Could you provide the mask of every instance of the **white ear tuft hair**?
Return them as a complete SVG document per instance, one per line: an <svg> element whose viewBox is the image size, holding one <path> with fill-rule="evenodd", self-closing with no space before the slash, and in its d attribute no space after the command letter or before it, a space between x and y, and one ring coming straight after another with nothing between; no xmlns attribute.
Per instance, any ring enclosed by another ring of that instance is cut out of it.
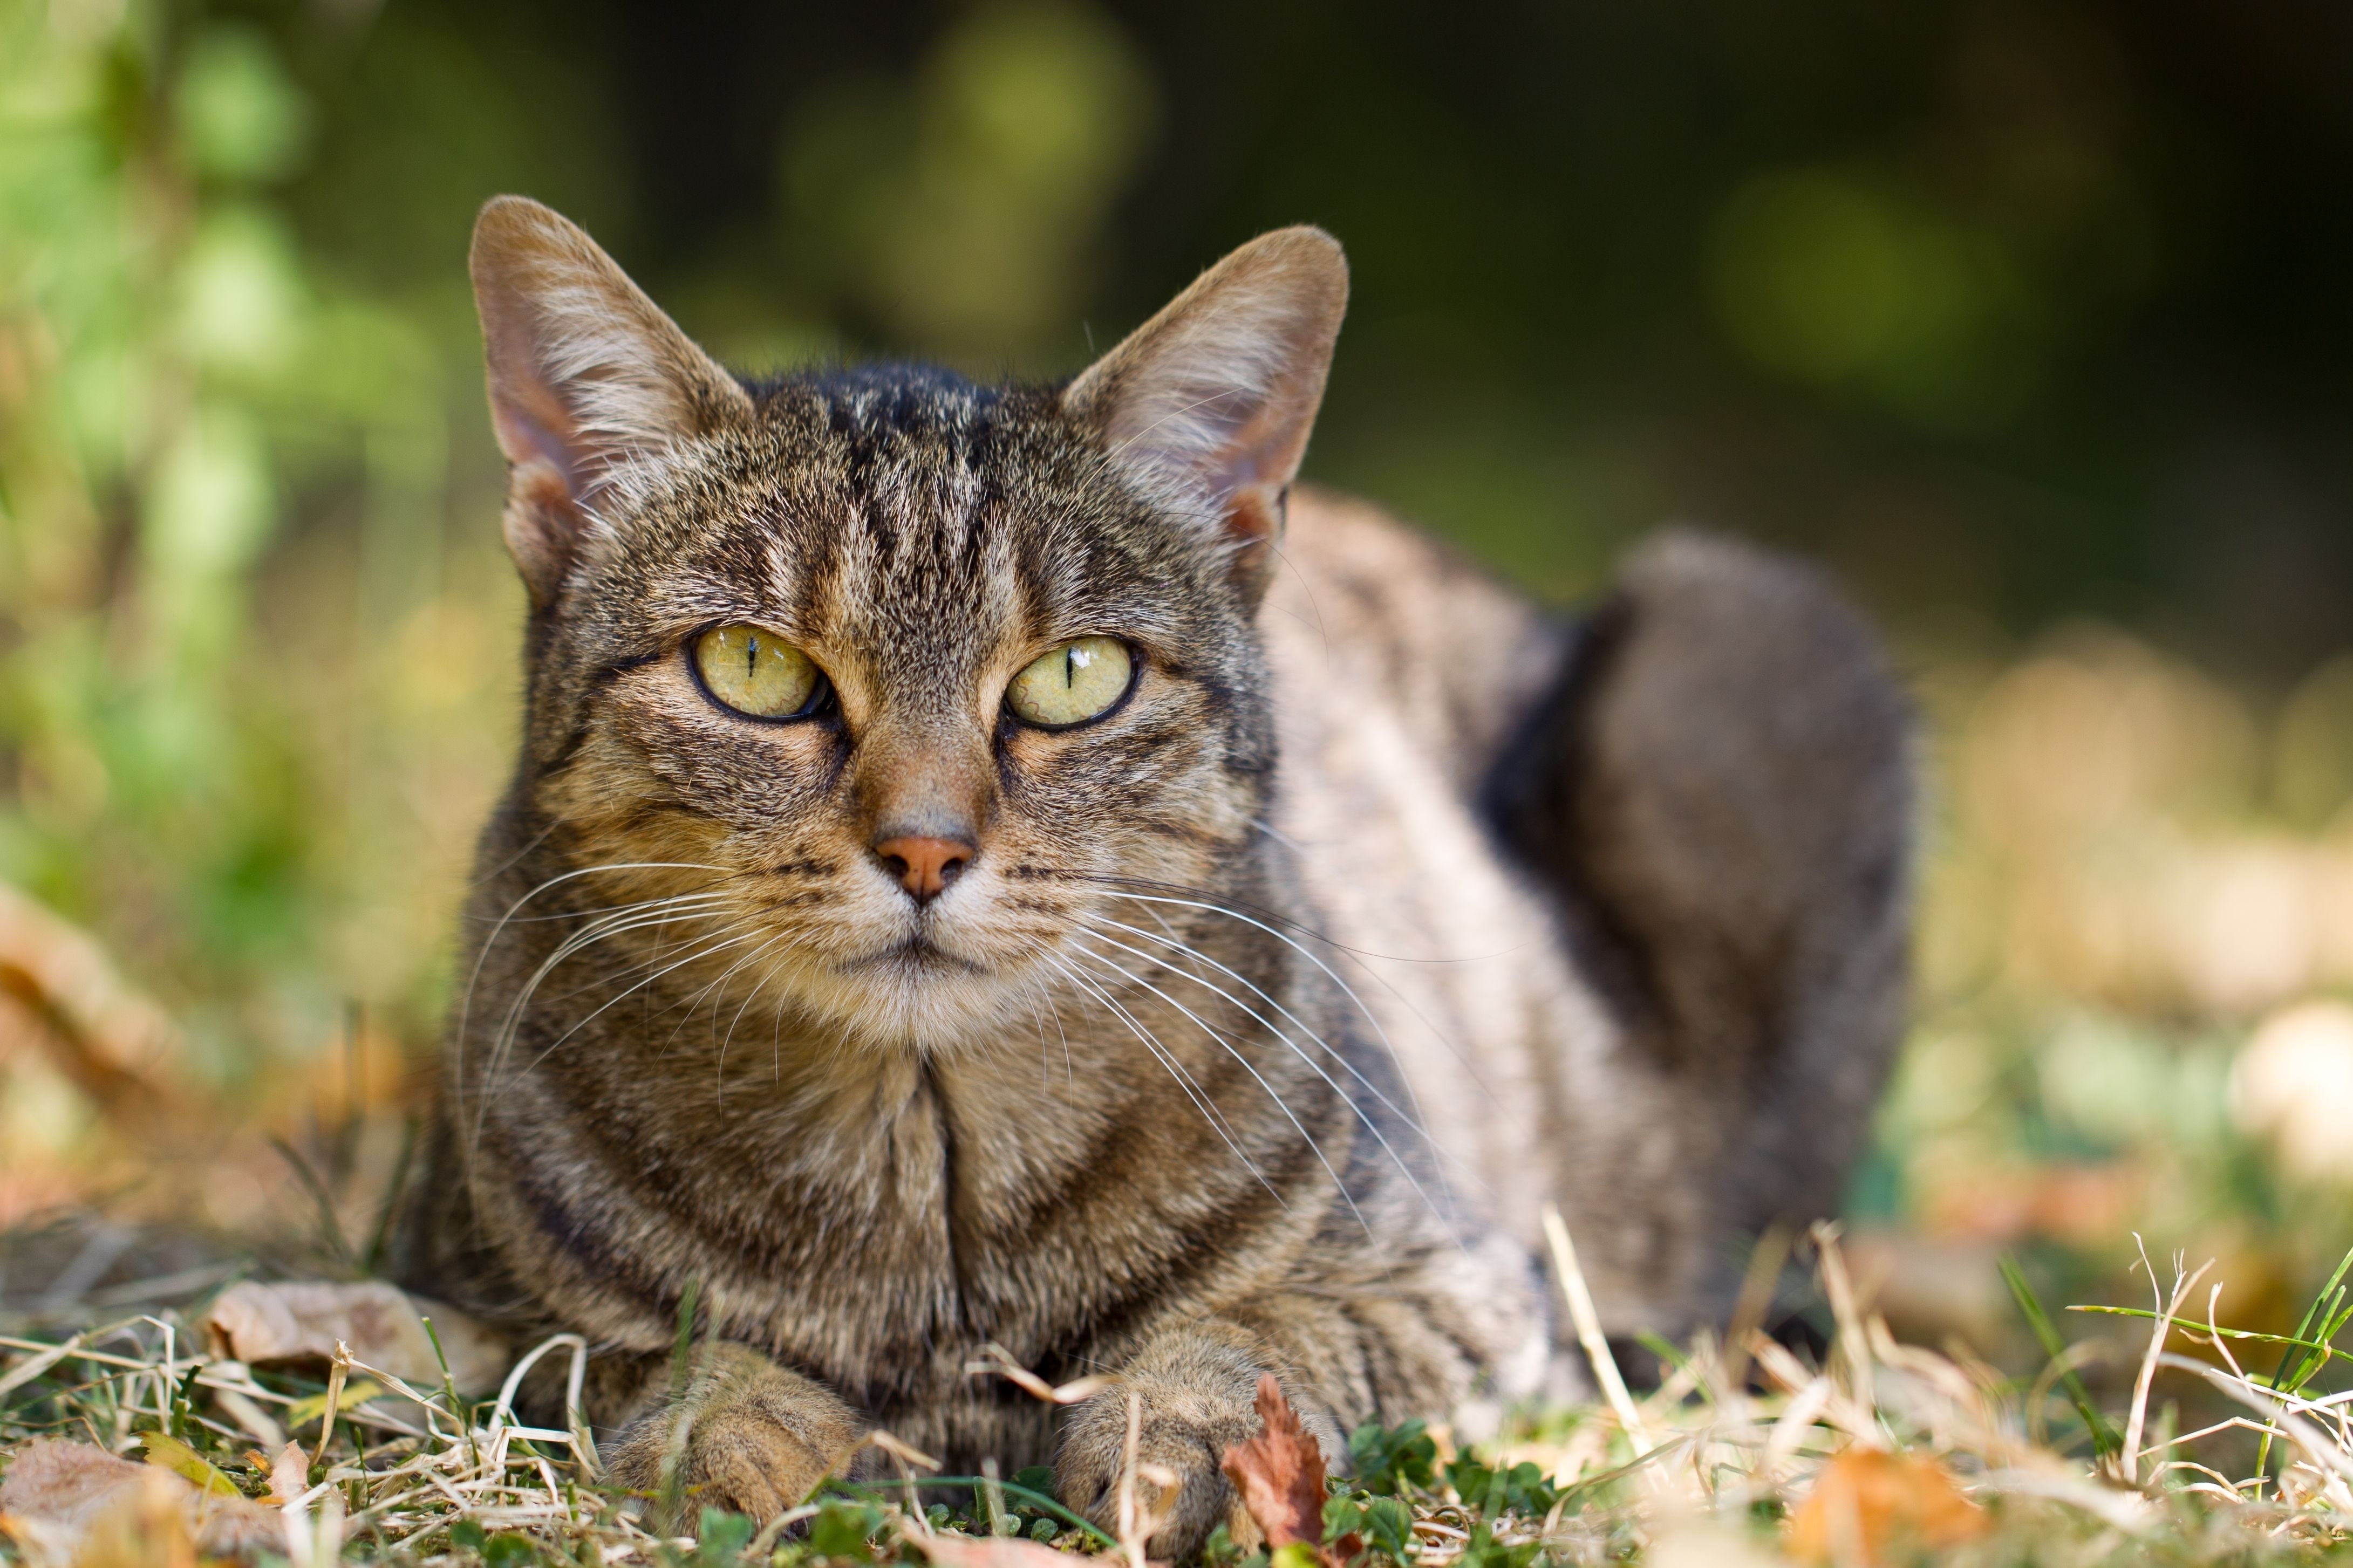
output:
<svg viewBox="0 0 2353 1568"><path fill-rule="evenodd" d="M477 220L469 263L485 342L488 389L496 435L512 468L504 529L510 549L537 605L550 604L596 522L598 503L628 464L752 415L749 395L678 328L580 227L534 200L508 195L490 200Z"/></svg>
<svg viewBox="0 0 2353 1568"><path fill-rule="evenodd" d="M1261 236L1235 250L1071 384L1063 395L1064 409L1097 428L1109 451L1163 503L1208 523L1229 550L1235 580L1253 591L1261 584L1282 524L1283 495L1297 471L1317 412L1346 300L1347 269L1339 243L1319 228L1297 226Z"/></svg>

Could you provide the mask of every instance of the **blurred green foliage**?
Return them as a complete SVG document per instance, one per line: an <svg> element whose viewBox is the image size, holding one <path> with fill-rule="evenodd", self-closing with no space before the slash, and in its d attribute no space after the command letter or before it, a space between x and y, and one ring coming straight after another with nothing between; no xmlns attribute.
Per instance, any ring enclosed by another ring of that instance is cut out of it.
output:
<svg viewBox="0 0 2353 1568"><path fill-rule="evenodd" d="M1124 35L1102 15L1071 2L1029 1L979 10L944 36L908 81L851 79L821 93L788 127L779 163L790 233L822 237L823 281L835 299L897 341L980 362L1039 342L1066 324L1072 301L1087 293L1101 226L1154 125L1153 84Z"/></svg>
<svg viewBox="0 0 2353 1568"><path fill-rule="evenodd" d="M318 963L352 879L375 862L332 852L355 805L301 709L320 695L283 681L266 607L270 560L307 489L322 484L353 488L371 532L438 531L444 417L440 367L399 313L336 285L294 235L276 187L306 156L311 110L267 33L142 5L8 4L0 7L0 751L14 777L0 807L0 876L124 939L190 1003L220 1072L248 1066L252 1038L285 1038L288 1020L248 1016L248 1005L332 1016L350 977Z"/></svg>

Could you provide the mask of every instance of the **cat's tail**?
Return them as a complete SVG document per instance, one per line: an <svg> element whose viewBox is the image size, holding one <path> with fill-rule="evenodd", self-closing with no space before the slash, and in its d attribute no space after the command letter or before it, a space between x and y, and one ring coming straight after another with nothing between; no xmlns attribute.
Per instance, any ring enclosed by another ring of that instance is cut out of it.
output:
<svg viewBox="0 0 2353 1568"><path fill-rule="evenodd" d="M1630 561L1613 595L1589 618L1556 688L1496 777L1490 799L1499 830L1556 892L1582 967L1615 1013L1629 1045L1664 1070L1694 1114L1685 1169L1704 1184L1710 1258L1698 1265L1702 1314L1737 1280L1742 1242L1774 1222L1797 1223L1834 1213L1900 1035L1906 987L1914 799L1911 710L1873 633L1820 574L1796 563L1715 537L1677 531L1649 543Z"/></svg>

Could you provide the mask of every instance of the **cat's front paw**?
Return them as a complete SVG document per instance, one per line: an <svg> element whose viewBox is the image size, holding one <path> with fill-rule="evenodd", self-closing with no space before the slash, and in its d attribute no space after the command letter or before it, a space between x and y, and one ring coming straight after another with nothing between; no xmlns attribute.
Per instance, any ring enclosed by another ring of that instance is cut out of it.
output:
<svg viewBox="0 0 2353 1568"><path fill-rule="evenodd" d="M852 1452L863 1434L860 1422L844 1403L822 1386L782 1369L749 1348L722 1344L710 1347L687 1395L648 1411L627 1426L607 1453L611 1478L632 1490L674 1494L689 1520L703 1506L724 1509L765 1521L800 1502ZM677 1470L667 1485L663 1470L675 1453ZM658 1528L676 1528L682 1521L659 1521Z"/></svg>
<svg viewBox="0 0 2353 1568"><path fill-rule="evenodd" d="M1156 1398L1142 1393L1134 1498L1138 1521L1157 1521L1147 1548L1154 1560L1175 1562L1193 1556L1218 1523L1229 1521L1234 1497L1221 1468L1227 1449L1254 1436L1259 1424L1250 1403L1223 1397ZM1124 1474L1128 1417L1126 1390L1116 1385L1076 1409L1065 1428L1058 1452L1057 1486L1066 1503L1110 1531L1120 1530L1120 1486Z"/></svg>
<svg viewBox="0 0 2353 1568"><path fill-rule="evenodd" d="M1258 1531L1242 1511L1222 1468L1229 1449L1260 1435L1263 1424L1256 1396L1261 1368L1229 1344L1213 1342L1155 1345L1143 1360L1150 1363L1075 1409L1064 1429L1058 1457L1058 1485L1064 1501L1109 1531L1120 1529L1120 1489L1128 1473L1127 1441L1133 1399L1137 1430L1134 1468L1135 1519L1149 1525L1148 1555L1158 1561L1182 1561L1195 1554L1219 1523L1228 1523L1237 1542L1255 1539ZM1337 1426L1318 1401L1308 1401L1301 1418L1305 1430L1327 1456L1342 1452Z"/></svg>

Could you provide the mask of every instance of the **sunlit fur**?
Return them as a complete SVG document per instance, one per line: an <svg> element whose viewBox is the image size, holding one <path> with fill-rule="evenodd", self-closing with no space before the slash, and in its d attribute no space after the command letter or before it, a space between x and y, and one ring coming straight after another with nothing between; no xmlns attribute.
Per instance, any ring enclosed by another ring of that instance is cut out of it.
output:
<svg viewBox="0 0 2353 1568"><path fill-rule="evenodd" d="M1345 277L1328 237L1291 230L1247 247L1070 387L987 386L903 365L736 382L700 354L575 228L512 198L487 210L475 248L499 432L514 464L507 536L532 591L526 731L515 781L484 835L439 1119L403 1237L404 1277L522 1333L575 1328L598 1342L596 1407L617 1475L649 1485L682 1417L697 1496L760 1512L786 1506L874 1423L956 1465L1056 1462L1066 1498L1107 1512L1132 1390L1144 1401L1143 1458L1182 1479L1155 1552L1187 1551L1226 1513L1222 1448L1250 1432L1257 1376L1274 1371L1327 1446L1362 1419L1442 1416L1572 1384L1538 1262L1538 1205L1567 1210L1611 1331L1687 1329L1722 1310L1757 1227L1825 1211L1880 1082L1900 1006L1908 803L1904 714L1865 632L1810 574L1690 538L1652 550L1584 629L1559 624L1374 511L1289 486L1322 386ZM698 634L744 622L805 649L836 693L814 717L765 723L714 703L690 667ZM1007 683L1040 653L1080 636L1118 637L1137 658L1133 691L1093 723L1049 732L1003 711ZM1119 1387L1061 1415L967 1369L993 1343L1049 1379L1114 1372ZM938 897L913 898L875 846L895 833L969 836L975 853ZM668 1404L665 1357L690 1280L712 1350L684 1402Z"/></svg>

